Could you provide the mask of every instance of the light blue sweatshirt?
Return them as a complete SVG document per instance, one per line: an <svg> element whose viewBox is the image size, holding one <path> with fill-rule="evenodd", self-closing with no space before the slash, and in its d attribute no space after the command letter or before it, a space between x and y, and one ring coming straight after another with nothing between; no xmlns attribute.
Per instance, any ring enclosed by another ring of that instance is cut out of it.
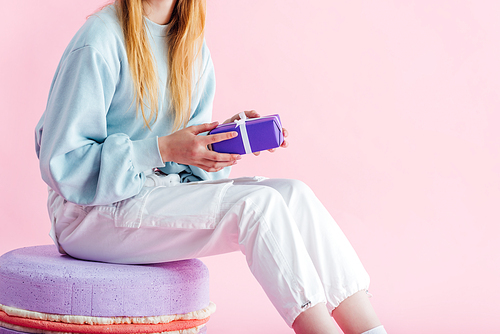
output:
<svg viewBox="0 0 500 334"><path fill-rule="evenodd" d="M217 173L209 173L199 168L170 162L163 163L159 152L158 137L170 134L172 129L172 117L167 115L169 95L166 85L168 72L166 58L165 27L146 20L151 48L157 63L157 71L159 78L159 113L157 121L149 129L145 126L141 113L137 114L133 98L134 94L122 32L113 6L108 6L88 19L72 40L63 55L52 82L46 109L36 128L36 151L39 158L42 177L49 187L69 201L82 205L107 205L132 197L140 192L145 179L144 172L157 168L168 174L179 174L183 182L220 179L229 176L229 167ZM191 116L188 126L210 122L215 88L214 70L209 51L204 43L203 47L201 68L196 71L197 88L193 94Z"/></svg>

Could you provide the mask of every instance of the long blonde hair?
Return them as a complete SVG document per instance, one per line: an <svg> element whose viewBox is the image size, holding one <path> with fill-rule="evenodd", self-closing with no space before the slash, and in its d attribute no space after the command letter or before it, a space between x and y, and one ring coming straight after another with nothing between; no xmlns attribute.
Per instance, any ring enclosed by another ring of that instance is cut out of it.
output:
<svg viewBox="0 0 500 334"><path fill-rule="evenodd" d="M194 66L201 52L203 40L205 23L205 0L177 0L167 29L168 57L168 67L169 75L167 85L171 98L169 108L174 117L173 131L187 125L190 115L194 76ZM155 122L158 116L158 79L155 61L151 51L145 26L143 0L117 0L118 13L124 36L129 66L134 87L134 96L137 108L142 114L145 124L148 128ZM148 115L145 110L147 106L150 110Z"/></svg>

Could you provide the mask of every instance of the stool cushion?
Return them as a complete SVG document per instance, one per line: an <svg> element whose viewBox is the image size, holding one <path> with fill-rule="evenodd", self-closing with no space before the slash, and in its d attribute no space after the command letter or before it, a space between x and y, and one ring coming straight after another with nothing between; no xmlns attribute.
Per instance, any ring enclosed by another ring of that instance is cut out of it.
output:
<svg viewBox="0 0 500 334"><path fill-rule="evenodd" d="M152 316L187 313L205 308L209 305L209 276L208 269L200 260L194 259L167 263L143 265L129 265L111 264L77 260L65 255L60 255L55 246L34 246L15 250L0 256L0 304L37 312L72 315L93 316Z"/></svg>
<svg viewBox="0 0 500 334"><path fill-rule="evenodd" d="M214 305L209 302L209 276L208 269L200 260L194 259L166 263L142 265L132 265L112 264L77 260L65 255L60 255L55 246L34 246L15 250L0 256L0 306L49 314L89 317L153 317L194 313L202 310L208 318L207 311Z"/></svg>

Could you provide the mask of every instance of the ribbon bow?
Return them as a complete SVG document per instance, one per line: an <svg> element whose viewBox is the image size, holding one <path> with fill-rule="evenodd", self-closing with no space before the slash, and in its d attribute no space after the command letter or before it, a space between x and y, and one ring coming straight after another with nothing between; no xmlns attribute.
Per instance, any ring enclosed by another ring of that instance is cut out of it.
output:
<svg viewBox="0 0 500 334"><path fill-rule="evenodd" d="M246 122L247 118L245 113L243 112L239 113L240 119L234 121L236 124L236 128L240 127L240 131L243 144L245 151L246 154L252 153L251 145L250 144L247 131L246 128Z"/></svg>

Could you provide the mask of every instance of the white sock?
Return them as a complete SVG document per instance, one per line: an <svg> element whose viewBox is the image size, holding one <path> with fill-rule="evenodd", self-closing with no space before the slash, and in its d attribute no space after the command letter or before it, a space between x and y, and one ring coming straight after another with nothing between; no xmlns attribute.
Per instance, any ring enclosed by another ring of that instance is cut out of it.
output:
<svg viewBox="0 0 500 334"><path fill-rule="evenodd" d="M361 334L387 334L387 333L383 325L377 327L367 331Z"/></svg>

